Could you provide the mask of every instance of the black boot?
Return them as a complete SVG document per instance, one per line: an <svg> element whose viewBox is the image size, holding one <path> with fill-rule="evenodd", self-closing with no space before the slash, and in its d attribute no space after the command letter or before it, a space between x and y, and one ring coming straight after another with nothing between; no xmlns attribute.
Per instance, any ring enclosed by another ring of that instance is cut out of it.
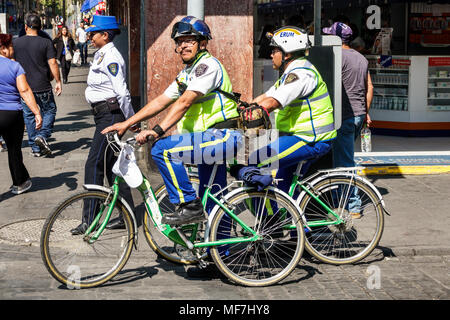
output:
<svg viewBox="0 0 450 320"><path fill-rule="evenodd" d="M105 228L111 230L121 229L125 229L126 227L122 217L118 217L118 218L113 219L109 221Z"/></svg>
<svg viewBox="0 0 450 320"><path fill-rule="evenodd" d="M196 222L200 222L206 220L204 209L200 199L198 198L194 200L186 203L181 203L174 213L165 214L162 218L161 222L164 224L175 225L182 225Z"/></svg>
<svg viewBox="0 0 450 320"><path fill-rule="evenodd" d="M88 228L88 226L86 222L82 222L81 224L74 228L70 230L71 234L74 235L83 235L86 231Z"/></svg>

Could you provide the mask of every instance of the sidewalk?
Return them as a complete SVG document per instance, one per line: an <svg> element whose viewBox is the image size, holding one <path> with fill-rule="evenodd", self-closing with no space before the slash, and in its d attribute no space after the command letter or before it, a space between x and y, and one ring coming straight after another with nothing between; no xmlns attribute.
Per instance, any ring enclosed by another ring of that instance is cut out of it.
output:
<svg viewBox="0 0 450 320"><path fill-rule="evenodd" d="M53 135L49 142L53 152L53 158L34 158L29 155L30 151L25 133L22 152L25 164L32 178L33 186L30 191L18 196L12 194L8 189L11 184L6 152L0 153L0 165L3 169L0 173L0 246L18 246L29 245L37 248L43 221L54 207L70 195L82 190L85 163L94 131L93 117L84 97L88 67L73 67L69 79L69 84L63 86L63 94L56 98L58 110ZM397 175L373 175L368 177L381 192L391 216L386 216L384 233L380 243L380 249L389 254L398 255L450 255L450 234L448 230L450 226L450 199L447 194L450 183L450 174L430 175L419 175L399 174ZM406 147L415 146L419 148L419 141L425 138L406 138L373 136L375 154L380 146L390 146L391 150L398 150L397 145L405 148L399 151L418 153ZM163 181L157 172L148 172L140 160L140 165L154 187ZM442 146L445 138L428 138L425 142L429 147L428 151L443 151L431 146ZM140 249L146 252L150 250L141 236ZM134 191L135 204L141 203L139 194Z"/></svg>

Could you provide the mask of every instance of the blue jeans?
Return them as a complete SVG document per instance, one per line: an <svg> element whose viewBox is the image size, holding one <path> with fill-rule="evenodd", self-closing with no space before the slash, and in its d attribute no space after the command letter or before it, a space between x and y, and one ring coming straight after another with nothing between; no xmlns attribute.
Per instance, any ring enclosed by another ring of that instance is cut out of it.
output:
<svg viewBox="0 0 450 320"><path fill-rule="evenodd" d="M333 167L355 167L354 154L354 147L355 141L360 134L363 125L365 120L365 115L361 115L345 119L342 122L341 128L337 132L337 136L333 144L332 151L333 149ZM348 206L348 210L352 212L360 212L361 200L358 194L358 189L355 187L353 191L353 196L350 197Z"/></svg>
<svg viewBox="0 0 450 320"><path fill-rule="evenodd" d="M87 62L88 50L88 44L87 42L81 43L79 42L77 45L78 49L80 50L80 54L83 65L84 64Z"/></svg>
<svg viewBox="0 0 450 320"><path fill-rule="evenodd" d="M54 125L56 114L57 109L52 90L45 92L34 93L35 100L40 109L41 114L43 119L42 126L40 130L36 130L35 125L35 117L33 113L26 104L23 100L21 100L24 116L24 121L27 129L28 139L28 143L31 148L33 152L39 152L40 148L34 141L36 137L40 136L46 139L46 140L51 137L52 131Z"/></svg>
<svg viewBox="0 0 450 320"><path fill-rule="evenodd" d="M362 115L354 117L348 118L343 120L340 128L337 132L337 136L333 144L333 165L336 169L336 167L355 167L354 154L354 147L355 141L360 134L365 119L365 115Z"/></svg>

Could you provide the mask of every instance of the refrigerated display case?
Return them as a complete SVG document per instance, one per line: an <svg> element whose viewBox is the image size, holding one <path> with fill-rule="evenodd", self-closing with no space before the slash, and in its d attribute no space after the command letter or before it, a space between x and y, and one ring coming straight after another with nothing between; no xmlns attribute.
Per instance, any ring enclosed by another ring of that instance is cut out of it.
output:
<svg viewBox="0 0 450 320"><path fill-rule="evenodd" d="M374 96L370 111L374 133L379 134L415 136L450 136L450 57L412 56L392 56L392 64L388 67L383 67L379 56L366 56L369 62L369 69L374 87Z"/></svg>

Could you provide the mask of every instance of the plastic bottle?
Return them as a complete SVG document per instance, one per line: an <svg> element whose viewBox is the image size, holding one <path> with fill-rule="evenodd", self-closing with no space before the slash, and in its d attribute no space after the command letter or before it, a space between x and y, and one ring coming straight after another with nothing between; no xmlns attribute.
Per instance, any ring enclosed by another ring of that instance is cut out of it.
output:
<svg viewBox="0 0 450 320"><path fill-rule="evenodd" d="M365 124L361 131L361 151L364 152L371 152L371 131Z"/></svg>

